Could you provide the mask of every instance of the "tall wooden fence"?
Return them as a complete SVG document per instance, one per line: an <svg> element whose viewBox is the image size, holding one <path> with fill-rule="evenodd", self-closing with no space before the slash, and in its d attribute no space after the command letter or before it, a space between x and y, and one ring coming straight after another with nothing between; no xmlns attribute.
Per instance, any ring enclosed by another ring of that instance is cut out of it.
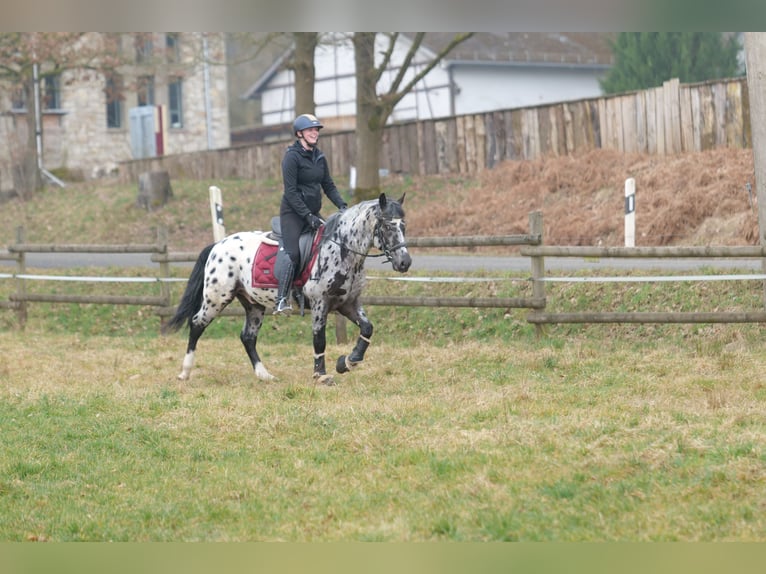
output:
<svg viewBox="0 0 766 574"><path fill-rule="evenodd" d="M732 147L751 147L749 107L746 77L692 84L682 84L676 79L665 82L662 86L646 90L568 102L390 125L384 129L380 166L393 172L421 175L458 173L471 174L487 169L504 160L533 159L540 156L574 154L600 148L654 154L668 154ZM242 178L260 181L281 179L281 161L287 140L123 162L119 168L122 182L135 182L141 172L167 170L176 179L212 180ZM346 174L355 162L355 137L353 131L322 134L321 147L331 162L331 169L336 176Z"/></svg>

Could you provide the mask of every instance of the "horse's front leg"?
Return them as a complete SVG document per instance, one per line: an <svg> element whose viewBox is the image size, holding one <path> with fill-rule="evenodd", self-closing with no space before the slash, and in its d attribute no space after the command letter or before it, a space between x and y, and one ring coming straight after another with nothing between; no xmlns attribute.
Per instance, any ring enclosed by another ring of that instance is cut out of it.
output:
<svg viewBox="0 0 766 574"><path fill-rule="evenodd" d="M327 308L324 303L312 304L312 325L314 356L314 367L313 378L319 383L329 385L334 384L332 376L327 374L325 361L326 339Z"/></svg>
<svg viewBox="0 0 766 574"><path fill-rule="evenodd" d="M341 355L338 359L336 365L336 371L339 373L345 373L349 371L359 363L363 361L366 351L370 344L373 331L373 327L361 306L349 312L344 313L345 316L359 326L360 332L356 343L352 351L349 355Z"/></svg>

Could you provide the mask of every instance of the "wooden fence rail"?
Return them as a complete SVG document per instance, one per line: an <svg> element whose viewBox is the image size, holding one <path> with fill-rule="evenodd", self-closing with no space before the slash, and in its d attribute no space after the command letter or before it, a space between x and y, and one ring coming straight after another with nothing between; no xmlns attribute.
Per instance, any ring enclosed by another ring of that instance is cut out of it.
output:
<svg viewBox="0 0 766 574"><path fill-rule="evenodd" d="M43 244L26 243L24 227L18 227L17 232L17 242L9 247L6 253L0 253L0 260L16 261L16 271L12 276L16 284L16 291L9 296L9 300L0 302L0 307L16 310L20 327L24 328L27 318L27 303L35 302L129 305L146 305L160 307L167 307L171 305L169 285L159 280L160 296L81 295L76 294L28 293L26 281L32 280L26 271L26 253L104 253L108 254L143 253L154 255L167 254L167 230L163 227L157 228L157 242L153 244ZM160 262L160 274L163 279L170 279L170 265L166 262Z"/></svg>
<svg viewBox="0 0 766 574"><path fill-rule="evenodd" d="M706 246L622 247L561 246L527 246L520 249L522 255L533 257L631 258L766 258L766 248L759 246L736 246L728 247ZM557 313L534 310L527 315L527 321L539 327L545 324L578 323L673 323L759 323L766 322L766 311L762 310L730 312L616 312L586 311L574 313ZM541 284L540 288L544 290L545 277L537 276L532 279Z"/></svg>
<svg viewBox="0 0 766 574"><path fill-rule="evenodd" d="M5 275L16 280L16 288L7 301L0 301L0 307L17 310L22 328L26 320L27 303L34 302L147 305L156 307L156 314L162 318L175 312L170 296L169 285L171 278L170 263L194 262L199 255L195 252L169 252L167 246L167 231L159 227L157 243L133 245L47 245L26 243L21 227L18 232L18 242L0 255L0 260L16 262L16 274ZM407 239L411 247L521 246L520 254L530 258L532 297L420 297L368 296L363 298L365 305L495 308L515 308L530 309L526 319L540 332L544 324L571 323L766 323L766 310L730 312L612 312L588 311L577 313L563 313L547 312L546 282L545 257L618 258L766 258L766 248L758 246L626 247L550 246L542 245L543 214L538 211L529 215L530 233L521 235L478 237L416 237ZM161 287L159 296L130 296L27 293L26 284L30 277L26 272L26 253L42 253L82 252L91 253L147 253L160 267L157 281ZM242 315L241 308L226 309L225 315ZM625 281L640 279L626 276Z"/></svg>

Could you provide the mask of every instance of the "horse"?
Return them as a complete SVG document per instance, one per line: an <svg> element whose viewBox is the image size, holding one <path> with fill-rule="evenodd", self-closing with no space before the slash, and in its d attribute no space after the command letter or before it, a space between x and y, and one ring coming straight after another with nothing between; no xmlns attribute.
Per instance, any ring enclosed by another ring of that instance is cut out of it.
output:
<svg viewBox="0 0 766 574"><path fill-rule="evenodd" d="M366 315L360 300L365 283L364 263L372 246L379 249L395 271L405 273L410 268L412 260L407 248L405 233L404 195L396 202L381 192L379 198L358 203L329 217L316 233L322 236L316 243L315 252L303 276L307 277L298 300L303 313L303 297L307 301L312 317L313 351L313 379L321 384L334 385L333 377L327 374L325 360L326 338L325 331L329 312L336 311L359 327L359 335L353 350L337 359L336 372L346 373L363 361L373 333L373 325ZM256 253L263 242L276 244L270 232L249 231L234 233L204 248L197 259L176 312L163 326L163 332L177 331L187 322L189 330L188 342L179 379L188 381L193 365L197 343L206 328L236 298L246 311L240 338L257 378L267 382L277 380L263 365L256 348L257 338L267 309L273 309L276 304L276 283L270 286L254 281L253 267Z"/></svg>

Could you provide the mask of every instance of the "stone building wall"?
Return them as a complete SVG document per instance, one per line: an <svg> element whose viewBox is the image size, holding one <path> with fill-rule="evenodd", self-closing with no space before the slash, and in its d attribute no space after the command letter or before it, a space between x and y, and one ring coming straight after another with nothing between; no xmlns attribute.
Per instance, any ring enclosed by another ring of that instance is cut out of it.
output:
<svg viewBox="0 0 766 574"><path fill-rule="evenodd" d="M125 67L120 70L125 79L124 99L122 103L122 127L107 128L107 101L104 75L91 71L72 70L64 73L60 83L62 109L43 113L43 165L47 169L65 168L86 178L94 178L113 173L121 162L132 159L129 110L139 104L134 81L137 75L146 74L148 70L135 67ZM182 76L182 105L183 125L179 128L168 128L166 112L164 155L228 147L230 143L227 83L225 60L225 35L221 33L207 33L208 57L207 73L209 84L210 118L207 117L202 33L181 33L180 38L180 59L178 63L153 64L149 73L155 77L155 105L168 106L168 77ZM0 138L5 144L0 151L0 190L13 189L12 156L15 142L26 142L26 129L24 113L10 113L10 100L0 92ZM156 34L157 46L164 46L164 34ZM99 41L96 34L93 41Z"/></svg>

